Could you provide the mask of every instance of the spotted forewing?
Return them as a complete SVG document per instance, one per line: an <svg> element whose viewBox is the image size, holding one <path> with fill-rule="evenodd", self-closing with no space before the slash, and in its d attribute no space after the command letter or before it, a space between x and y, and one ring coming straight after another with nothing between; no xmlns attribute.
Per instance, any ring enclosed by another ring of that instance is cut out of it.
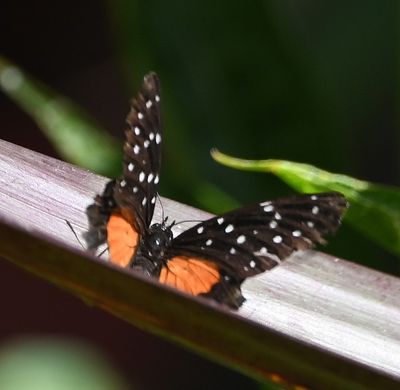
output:
<svg viewBox="0 0 400 390"><path fill-rule="evenodd" d="M117 180L114 195L117 203L128 220L135 225L138 231L143 235L150 225L154 210L156 200L160 169L161 159L162 128L160 110L160 84L156 73L149 73L145 77L140 91L132 101L131 108L127 118L127 128L125 132L125 141L123 149L124 160L122 177Z"/></svg>
<svg viewBox="0 0 400 390"><path fill-rule="evenodd" d="M185 231L173 240L173 244L170 249L173 255L184 254L215 260L224 269L226 273L240 280L272 268L277 265L294 251L311 247L316 243L324 243L324 236L334 233L339 225L343 213L347 206L347 202L340 193L331 192L308 195L302 195L278 199L274 201L267 201L244 207L213 218L205 221Z"/></svg>

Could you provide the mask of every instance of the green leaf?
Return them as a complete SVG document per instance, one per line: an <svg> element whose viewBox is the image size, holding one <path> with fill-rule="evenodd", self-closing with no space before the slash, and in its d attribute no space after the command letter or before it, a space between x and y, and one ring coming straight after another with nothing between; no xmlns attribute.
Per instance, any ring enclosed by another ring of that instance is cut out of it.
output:
<svg viewBox="0 0 400 390"><path fill-rule="evenodd" d="M231 157L216 150L211 150L212 157L218 162L227 166L243 170L273 173L297 191L306 193L328 191L338 191L345 195L350 203L350 207L344 219L355 228L391 252L400 255L400 189L393 187L376 184L360 180L341 174L335 174L322 170L311 165L287 161L270 159L266 160L247 160Z"/></svg>
<svg viewBox="0 0 400 390"><path fill-rule="evenodd" d="M53 144L57 151L64 159L86 168L108 176L115 176L119 169L121 158L121 148L118 142L108 134L73 103L32 78L10 61L0 56L0 89L20 106L38 125L43 132Z"/></svg>

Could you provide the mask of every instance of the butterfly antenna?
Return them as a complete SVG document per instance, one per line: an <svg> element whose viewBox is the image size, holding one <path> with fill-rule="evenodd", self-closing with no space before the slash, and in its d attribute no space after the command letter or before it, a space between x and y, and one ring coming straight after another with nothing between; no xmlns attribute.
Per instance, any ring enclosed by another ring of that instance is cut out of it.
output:
<svg viewBox="0 0 400 390"><path fill-rule="evenodd" d="M71 223L67 220L65 220L66 223L71 230L75 237L78 242L82 248L82 249L86 251L87 249L82 243L74 229ZM95 256L97 257L101 257L108 249L109 248L104 248L100 253Z"/></svg>
<svg viewBox="0 0 400 390"><path fill-rule="evenodd" d="M162 221L163 223L166 222L166 221L168 217L165 218L164 210L163 205L161 199L161 198L158 193L157 191L156 195L160 205L162 213Z"/></svg>
<svg viewBox="0 0 400 390"><path fill-rule="evenodd" d="M70 222L67 220L65 220L66 223L71 230L75 237L78 242L84 251L85 250L88 248L85 248L85 247L82 243Z"/></svg>
<svg viewBox="0 0 400 390"><path fill-rule="evenodd" d="M106 248L102 250L96 257L100 258L108 249L109 248Z"/></svg>
<svg viewBox="0 0 400 390"><path fill-rule="evenodd" d="M202 220L181 220L183 221L175 222L174 220L174 224L175 226L183 223L199 223L204 221Z"/></svg>

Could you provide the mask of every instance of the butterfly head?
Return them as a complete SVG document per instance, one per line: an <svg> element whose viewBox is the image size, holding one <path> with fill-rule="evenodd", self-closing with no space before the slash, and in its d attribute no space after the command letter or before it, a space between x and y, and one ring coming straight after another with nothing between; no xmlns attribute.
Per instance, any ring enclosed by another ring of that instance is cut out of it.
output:
<svg viewBox="0 0 400 390"><path fill-rule="evenodd" d="M144 239L144 242L141 249L142 253L152 259L162 261L165 255L165 251L170 245L172 241L173 237L171 226L166 224L164 219L163 223L155 223L149 228L148 233Z"/></svg>

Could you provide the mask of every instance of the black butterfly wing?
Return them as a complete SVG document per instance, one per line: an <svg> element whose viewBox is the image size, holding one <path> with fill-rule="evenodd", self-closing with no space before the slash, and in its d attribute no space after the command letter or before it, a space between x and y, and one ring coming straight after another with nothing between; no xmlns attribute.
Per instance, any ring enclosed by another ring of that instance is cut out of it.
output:
<svg viewBox="0 0 400 390"><path fill-rule="evenodd" d="M243 300L240 291L240 284L246 278L273 268L290 255L293 251L312 247L316 243L325 243L324 237L335 232L339 225L343 214L348 205L346 200L339 192L324 193L296 196L263 202L244 207L210 219L196 225L176 237L168 251L167 257L173 263L183 258L188 259L192 262L196 260L210 262L219 269L218 284L210 277L210 291L203 290L203 295L208 295L233 307L239 307ZM163 271L166 279L167 271Z"/></svg>
<svg viewBox="0 0 400 390"><path fill-rule="evenodd" d="M116 204L113 196L115 184L115 180L111 180L106 185L102 195L97 195L94 200L94 203L87 207L86 212L88 218L89 230L82 235L87 244L88 249L91 250L95 249L106 241L107 237L107 224L111 214L116 208Z"/></svg>
<svg viewBox="0 0 400 390"><path fill-rule="evenodd" d="M130 113L127 118L128 127L125 132L126 138L123 149L124 160L122 176L116 182L114 193L114 198L121 211L122 215L132 224L133 224L141 235L145 234L152 220L156 200L161 160L162 127L160 109L160 85L158 77L155 73L149 73L145 78L139 93L132 101Z"/></svg>
<svg viewBox="0 0 400 390"><path fill-rule="evenodd" d="M153 215L157 192L161 159L161 137L160 92L159 79L155 73L149 73L145 78L139 93L132 101L131 109L127 119L128 127L125 134L123 174L119 179L108 182L102 194L95 197L95 202L86 208L90 228L84 236L89 249L95 249L107 240L111 261L122 266L130 264L137 250L141 237L146 234Z"/></svg>

